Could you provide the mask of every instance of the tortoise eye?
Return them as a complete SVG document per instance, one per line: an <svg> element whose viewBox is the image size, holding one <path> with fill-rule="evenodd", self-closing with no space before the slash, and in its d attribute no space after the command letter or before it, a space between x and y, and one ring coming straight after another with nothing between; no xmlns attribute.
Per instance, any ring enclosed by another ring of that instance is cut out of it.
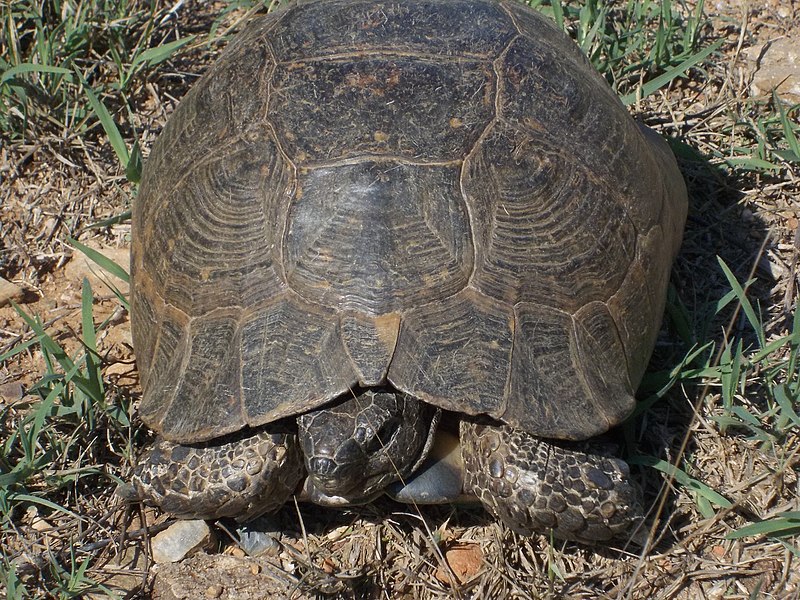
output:
<svg viewBox="0 0 800 600"><path fill-rule="evenodd" d="M358 444L362 446L366 444L370 438L374 438L374 433L371 428L363 425L359 425L354 431L353 438Z"/></svg>
<svg viewBox="0 0 800 600"><path fill-rule="evenodd" d="M367 451L376 451L388 444L396 433L400 423L399 419L388 419L380 425L377 431L368 425L359 425L354 431L352 439Z"/></svg>

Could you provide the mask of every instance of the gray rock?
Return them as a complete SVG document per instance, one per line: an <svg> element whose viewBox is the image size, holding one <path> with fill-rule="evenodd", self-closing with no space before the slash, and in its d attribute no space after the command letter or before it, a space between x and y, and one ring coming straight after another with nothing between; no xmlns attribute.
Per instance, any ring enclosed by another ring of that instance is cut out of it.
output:
<svg viewBox="0 0 800 600"><path fill-rule="evenodd" d="M0 307L4 306L10 303L10 301L20 301L24 296L24 290L15 284L0 277Z"/></svg>
<svg viewBox="0 0 800 600"><path fill-rule="evenodd" d="M758 96L769 94L774 90L786 101L792 103L800 102L800 36L780 38L746 50L747 59L756 66L751 87L753 95Z"/></svg>
<svg viewBox="0 0 800 600"><path fill-rule="evenodd" d="M177 562L211 543L211 532L204 520L180 520L155 536L151 543L153 559L156 563L170 563Z"/></svg>
<svg viewBox="0 0 800 600"><path fill-rule="evenodd" d="M236 531L238 538L238 545L248 556L258 556L264 554L271 556L275 556L280 552L281 546L279 540L281 533L281 526L272 515L265 515L240 525Z"/></svg>

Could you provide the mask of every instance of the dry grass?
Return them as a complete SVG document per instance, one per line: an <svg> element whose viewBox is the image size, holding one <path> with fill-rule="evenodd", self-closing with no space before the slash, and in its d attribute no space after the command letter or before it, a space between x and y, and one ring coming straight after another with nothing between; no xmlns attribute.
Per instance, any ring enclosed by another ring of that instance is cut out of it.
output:
<svg viewBox="0 0 800 600"><path fill-rule="evenodd" d="M150 566L147 542L169 519L151 510L127 509L113 493L116 481L128 477L135 453L149 438L135 419L137 391L126 315L115 295L78 262L79 253L67 242L69 237L108 251L129 245L129 227L124 217L135 191L97 118L88 108L78 80L45 101L33 98L25 126L8 88L1 88L0 193L0 275L26 289L23 310L42 319L39 332L11 307L0 308L0 584L14 598L96 597L184 597L501 598L800 598L800 499L800 425L780 401L782 392L797 413L799 327L797 318L800 199L800 157L791 157L791 134L798 135L798 110L752 94L747 49L786 34L800 41L800 8L776 1L754 9L732 2L706 6L710 19L697 24L702 47L721 39L720 53L631 109L676 142L692 202L684 245L674 270L669 315L641 395L647 406L625 430L631 454L679 466L675 477L648 466L634 467L652 507L647 544L601 549L517 536L475 508L439 507L418 511L386 501L341 512L287 506L274 517L282 535L273 555L248 559L217 530L221 554L200 554L179 565ZM175 102L220 47L219 35L247 16L241 8L226 15L213 36L205 37L223 4L188 3L177 10L161 1L151 13L143 2L130 2L126 15L111 16L87 37L91 42L77 65L109 110L131 155L137 138L146 152ZM189 33L200 36L159 64L142 67L121 87L119 73L147 48L185 38ZM736 529L757 523L779 523L793 513L783 532L758 531L736 538ZM719 307L733 286L716 257L720 257L748 292ZM0 39L4 55L13 55L14 41L6 23ZM56 342L79 369L70 376L61 355L46 340ZM95 296L88 306L81 280L89 275ZM111 35L119 19L129 33L121 42ZM108 52L122 46L129 54L117 64ZM92 367L102 373L102 382L92 381ZM16 46L20 52L32 41L24 38ZM688 17L694 7L675 7ZM613 16L627 7L614 4Z"/></svg>

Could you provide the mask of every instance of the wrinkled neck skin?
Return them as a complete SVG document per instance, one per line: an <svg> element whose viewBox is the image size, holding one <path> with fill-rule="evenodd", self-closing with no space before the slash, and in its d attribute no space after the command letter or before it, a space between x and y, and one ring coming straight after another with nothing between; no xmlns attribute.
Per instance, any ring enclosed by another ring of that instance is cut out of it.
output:
<svg viewBox="0 0 800 600"><path fill-rule="evenodd" d="M298 419L298 436L308 476L302 494L307 500L324 505L348 505L366 503L382 493L385 487L413 472L426 457L433 441L440 411L409 396L390 389L363 391L339 404L302 415Z"/></svg>

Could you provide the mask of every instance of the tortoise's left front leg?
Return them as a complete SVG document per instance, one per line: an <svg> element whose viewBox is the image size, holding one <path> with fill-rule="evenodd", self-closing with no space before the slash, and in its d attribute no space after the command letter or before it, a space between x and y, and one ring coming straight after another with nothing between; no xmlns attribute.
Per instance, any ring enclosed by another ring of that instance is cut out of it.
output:
<svg viewBox="0 0 800 600"><path fill-rule="evenodd" d="M533 533L552 534L557 538L592 543L630 536L639 522L643 519L639 488L630 478L629 466L620 459L593 453L590 444L552 443L507 426L481 423L462 419L460 433L465 473L464 491L479 497L484 505L516 532L525 535Z"/></svg>

